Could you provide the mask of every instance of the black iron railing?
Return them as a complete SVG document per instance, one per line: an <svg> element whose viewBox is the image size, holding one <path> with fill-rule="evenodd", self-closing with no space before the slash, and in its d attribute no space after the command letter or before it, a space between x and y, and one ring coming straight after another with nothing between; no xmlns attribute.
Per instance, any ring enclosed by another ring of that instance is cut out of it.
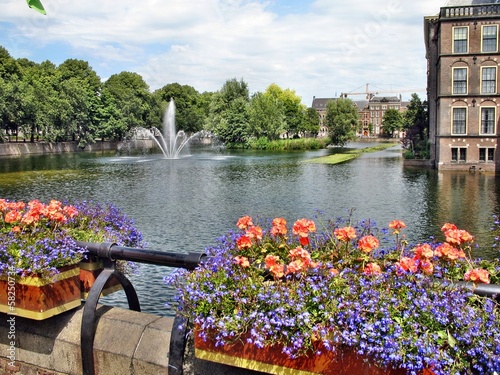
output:
<svg viewBox="0 0 500 375"><path fill-rule="evenodd" d="M196 252L182 253L175 253L118 246L112 243L92 243L76 241L77 245L87 249L88 254L103 261L104 268L97 278L89 291L83 311L81 330L81 341L82 369L84 375L95 375L95 370L93 352L93 346L97 325L96 308L103 289L106 283L111 277L115 277L122 286L127 298L129 309L140 312L140 303L135 289L131 283L116 267L116 260L123 260L193 270L207 258L205 254ZM178 313L174 319L171 336L169 354L168 375L183 375L183 362L186 344L187 328L187 320Z"/></svg>

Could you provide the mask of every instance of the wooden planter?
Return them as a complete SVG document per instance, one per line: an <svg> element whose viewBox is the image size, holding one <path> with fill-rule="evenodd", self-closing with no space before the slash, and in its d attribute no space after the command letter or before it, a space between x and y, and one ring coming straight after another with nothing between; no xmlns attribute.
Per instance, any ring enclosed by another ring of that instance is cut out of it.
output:
<svg viewBox="0 0 500 375"><path fill-rule="evenodd" d="M81 302L79 270L78 264L59 268L60 273L48 278L43 278L36 275L16 278L4 276L0 277L0 312L6 313L36 320L42 320L64 312L80 306Z"/></svg>
<svg viewBox="0 0 500 375"><path fill-rule="evenodd" d="M196 358L271 374L294 375L311 375L315 374L330 375L406 375L406 369L386 369L380 368L370 363L368 358L358 355L352 350L340 350L334 353L326 350L320 355L303 356L293 360L283 353L280 344L257 349L253 344L244 343L240 341L234 344L216 347L213 341L204 341L195 331L194 342ZM424 370L421 375L433 375L432 371Z"/></svg>
<svg viewBox="0 0 500 375"><path fill-rule="evenodd" d="M80 271L81 293L81 299L87 299L88 294L95 281L99 275L102 271L104 267L102 261L96 260L83 260L79 263ZM112 276L106 283L102 291L101 296L105 296L122 289L121 285L117 279Z"/></svg>

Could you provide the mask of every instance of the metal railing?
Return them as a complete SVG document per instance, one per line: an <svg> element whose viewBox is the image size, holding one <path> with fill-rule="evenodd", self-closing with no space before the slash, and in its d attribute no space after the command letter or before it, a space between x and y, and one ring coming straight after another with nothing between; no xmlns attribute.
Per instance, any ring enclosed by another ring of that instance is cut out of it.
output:
<svg viewBox="0 0 500 375"><path fill-rule="evenodd" d="M83 310L81 330L81 341L82 369L84 375L94 375L95 371L93 351L97 322L96 310L98 302L106 282L112 277L116 278L123 288L127 298L129 309L140 312L140 303L135 289L131 283L116 267L116 260L130 261L193 270L206 259L206 254L196 252L176 253L119 246L113 243L92 243L76 241L77 245L86 249L88 254L103 261L104 268L95 281L88 294ZM168 369L168 375L182 375L187 333L187 320L178 313L174 319L170 342Z"/></svg>

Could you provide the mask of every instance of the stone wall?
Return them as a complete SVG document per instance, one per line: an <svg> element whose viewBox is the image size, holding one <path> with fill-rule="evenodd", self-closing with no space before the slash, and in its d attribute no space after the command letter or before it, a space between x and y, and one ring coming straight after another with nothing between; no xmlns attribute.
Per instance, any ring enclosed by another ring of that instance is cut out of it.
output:
<svg viewBox="0 0 500 375"><path fill-rule="evenodd" d="M76 142L71 142L49 143L44 142L30 143L18 142L0 143L0 156L16 156L28 154L44 154L59 153L72 152L95 151L109 151L116 150L119 144L119 141L105 141L103 142L98 142L87 146L83 149L78 147Z"/></svg>
<svg viewBox="0 0 500 375"><path fill-rule="evenodd" d="M174 318L165 317L106 306L98 306L97 315L99 319L94 342L95 375L149 375L168 374L168 361L170 338ZM82 374L80 339L81 325L83 308L79 308L42 321L35 321L15 316L15 361L8 358L12 353L11 340L12 326L9 320L12 316L0 312L0 375L77 375ZM258 375L259 373L195 359L190 345L188 345L185 358L184 374L217 375Z"/></svg>

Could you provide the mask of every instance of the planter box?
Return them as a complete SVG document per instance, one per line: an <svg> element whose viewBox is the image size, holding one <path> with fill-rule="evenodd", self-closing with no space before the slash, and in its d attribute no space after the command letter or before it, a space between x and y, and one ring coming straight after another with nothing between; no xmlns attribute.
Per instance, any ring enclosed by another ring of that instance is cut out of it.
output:
<svg viewBox="0 0 500 375"><path fill-rule="evenodd" d="M42 320L75 308L81 305L80 282L79 276L80 272L78 265L73 265L59 268L60 273L48 278L42 278L35 275L18 278L14 280L14 276L10 279L3 275L0 279L0 312L6 313L36 320Z"/></svg>
<svg viewBox="0 0 500 375"><path fill-rule="evenodd" d="M104 267L102 261L96 260L84 260L79 263L80 271L81 293L81 299L87 299L88 294L95 281L99 275L102 271ZM106 283L102 291L101 296L105 296L122 289L121 285L117 279L112 276Z"/></svg>
<svg viewBox="0 0 500 375"><path fill-rule="evenodd" d="M311 375L315 374L330 375L404 375L408 372L403 369L382 369L370 363L367 357L359 356L352 350L345 350L334 352L324 350L321 355L302 356L296 359L291 359L283 353L280 345L258 348L252 344L237 342L233 344L216 347L213 341L205 341L195 332L194 340L195 356L200 359L271 374L294 375ZM421 375L432 375L433 371L425 370Z"/></svg>

